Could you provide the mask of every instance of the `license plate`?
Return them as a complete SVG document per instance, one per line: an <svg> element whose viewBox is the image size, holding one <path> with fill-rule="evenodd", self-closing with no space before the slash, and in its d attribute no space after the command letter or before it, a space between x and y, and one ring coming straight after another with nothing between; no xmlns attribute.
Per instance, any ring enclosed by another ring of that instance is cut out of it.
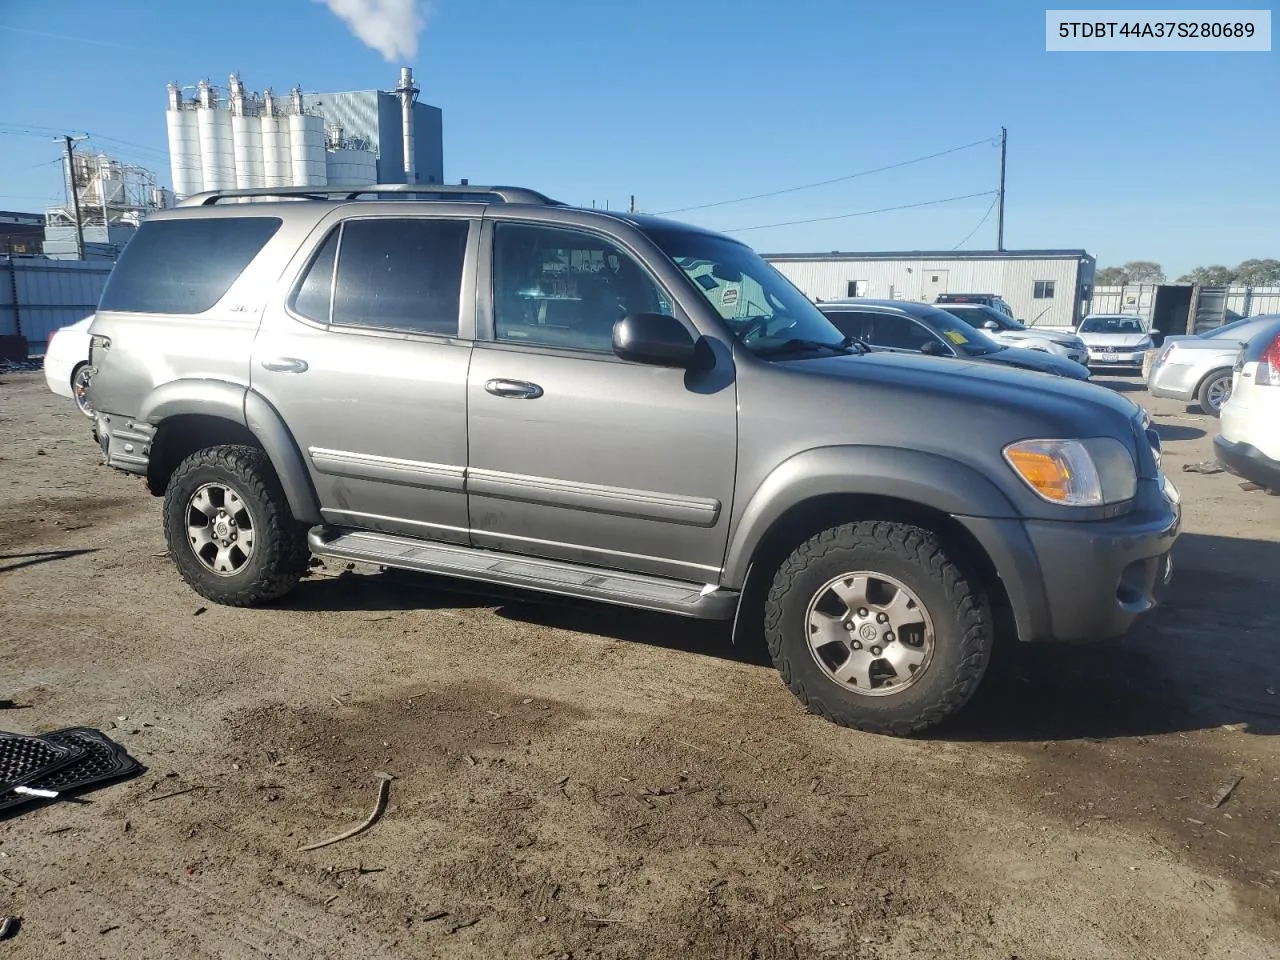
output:
<svg viewBox="0 0 1280 960"><path fill-rule="evenodd" d="M1120 358L1114 355L1094 355L1090 358L1096 362L1111 363L1119 362Z"/></svg>

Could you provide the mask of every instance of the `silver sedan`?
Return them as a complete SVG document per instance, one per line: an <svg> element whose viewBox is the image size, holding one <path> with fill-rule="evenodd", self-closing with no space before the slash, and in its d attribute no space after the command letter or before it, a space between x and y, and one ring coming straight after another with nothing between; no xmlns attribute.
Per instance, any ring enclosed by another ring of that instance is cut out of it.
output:
<svg viewBox="0 0 1280 960"><path fill-rule="evenodd" d="M1169 336L1152 362L1148 378L1148 387L1153 396L1197 403L1205 413L1216 416L1231 395L1233 366L1241 347L1254 335L1280 318L1280 313L1239 320L1199 335Z"/></svg>

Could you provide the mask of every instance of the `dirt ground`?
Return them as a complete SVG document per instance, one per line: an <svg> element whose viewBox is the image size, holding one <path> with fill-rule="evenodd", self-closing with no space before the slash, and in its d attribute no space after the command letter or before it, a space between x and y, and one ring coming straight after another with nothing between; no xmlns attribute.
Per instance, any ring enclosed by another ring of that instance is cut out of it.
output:
<svg viewBox="0 0 1280 960"><path fill-rule="evenodd" d="M324 566L274 609L242 610L208 605L183 584L165 556L159 506L138 481L101 466L84 420L35 373L0 374L0 728L33 733L77 724L103 728L149 767L141 777L0 821L0 914L22 918L0 953L12 958L503 957L594 958L1274 958L1280 955L1280 545L1280 498L1242 490L1238 478L1182 471L1209 458L1216 421L1146 395L1134 378L1107 381L1147 404L1166 439L1166 466L1186 504L1172 599L1123 641L1090 648L1009 649L964 715L928 740L904 741L851 732L806 715L757 653L733 649L723 627L584 604L542 603L524 595L463 592L441 581ZM377 798L376 770L394 774L386 815L363 835L309 853L298 849L364 820ZM1237 777L1244 778L1219 808L1212 798Z"/></svg>

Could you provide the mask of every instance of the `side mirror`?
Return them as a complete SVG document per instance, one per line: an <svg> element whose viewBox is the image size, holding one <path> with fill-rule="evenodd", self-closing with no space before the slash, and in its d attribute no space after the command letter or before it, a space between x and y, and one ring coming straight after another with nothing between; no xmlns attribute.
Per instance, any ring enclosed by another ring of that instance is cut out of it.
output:
<svg viewBox="0 0 1280 960"><path fill-rule="evenodd" d="M688 369L693 364L696 351L696 342L683 325L673 317L659 314L631 314L616 322L613 329L613 352L622 359L647 364Z"/></svg>
<svg viewBox="0 0 1280 960"><path fill-rule="evenodd" d="M921 351L923 354L931 356L948 356L947 348L939 341L935 340L929 340L923 344Z"/></svg>
<svg viewBox="0 0 1280 960"><path fill-rule="evenodd" d="M995 321L989 319L983 323L983 329L990 331L996 331L1000 330L1000 325Z"/></svg>

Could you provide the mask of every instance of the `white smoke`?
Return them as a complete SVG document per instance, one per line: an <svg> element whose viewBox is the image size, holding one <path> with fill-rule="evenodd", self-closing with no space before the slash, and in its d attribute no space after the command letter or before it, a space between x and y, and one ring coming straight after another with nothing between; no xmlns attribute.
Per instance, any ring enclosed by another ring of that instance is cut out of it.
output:
<svg viewBox="0 0 1280 960"><path fill-rule="evenodd" d="M427 6L419 0L322 0L349 28L364 43L377 51L390 63L416 59L419 35L425 26L427 17Z"/></svg>

